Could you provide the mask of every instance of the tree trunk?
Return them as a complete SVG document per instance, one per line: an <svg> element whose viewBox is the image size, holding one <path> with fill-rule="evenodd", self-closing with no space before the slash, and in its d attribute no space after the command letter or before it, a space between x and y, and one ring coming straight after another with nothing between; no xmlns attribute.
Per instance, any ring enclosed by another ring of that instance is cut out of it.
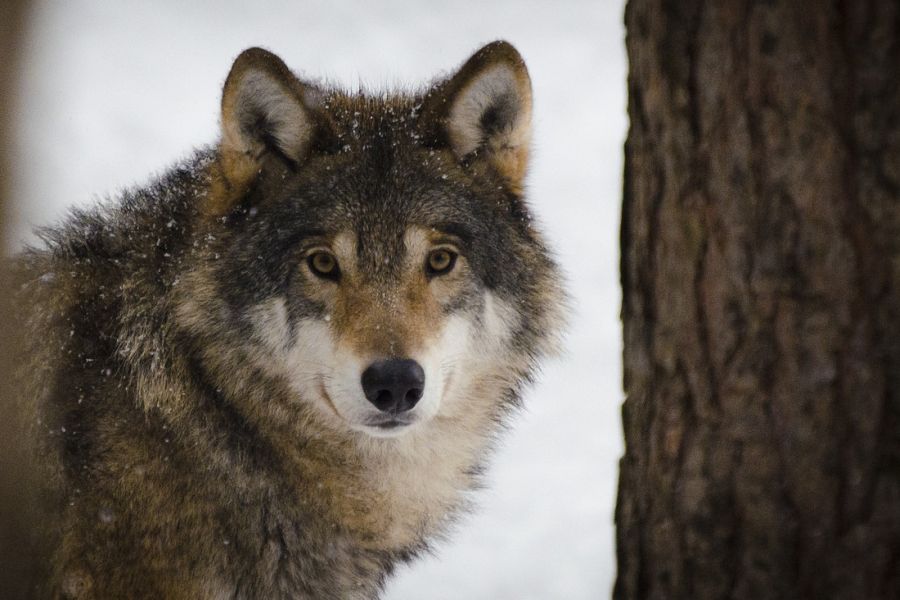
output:
<svg viewBox="0 0 900 600"><path fill-rule="evenodd" d="M22 438L22 421L13 409L16 404L11 387L13 357L17 349L18 332L16 315L11 312L5 297L10 291L4 267L0 264L0 599L18 599L24 596L42 561L36 548L28 508L35 499L28 491L27 483L30 467ZM0 0L0 104L0 262L6 250L7 216L12 213L10 193L13 165L11 153L14 146L12 140L15 119L14 114L18 60L24 32L28 0Z"/></svg>
<svg viewBox="0 0 900 600"><path fill-rule="evenodd" d="M843 0L826 3L789 0L630 0L626 10L630 131L627 139L622 231L622 262L626 455L622 459L616 516L619 571L614 594L617 599L900 598L900 1Z"/></svg>

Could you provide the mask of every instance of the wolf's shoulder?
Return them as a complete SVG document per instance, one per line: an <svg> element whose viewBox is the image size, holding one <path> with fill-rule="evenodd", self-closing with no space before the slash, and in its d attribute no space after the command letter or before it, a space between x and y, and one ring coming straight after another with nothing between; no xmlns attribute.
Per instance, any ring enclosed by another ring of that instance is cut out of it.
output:
<svg viewBox="0 0 900 600"><path fill-rule="evenodd" d="M98 289L112 277L125 277L136 272L141 265L172 255L168 248L187 235L199 198L207 192L209 179L208 167L215 159L215 149L203 146L145 183L127 188L86 206L70 209L59 222L36 229L37 240L7 261L7 269L11 273L13 285L30 292L25 297L40 297L59 289L60 281L69 281L83 293L91 293L91 283Z"/></svg>

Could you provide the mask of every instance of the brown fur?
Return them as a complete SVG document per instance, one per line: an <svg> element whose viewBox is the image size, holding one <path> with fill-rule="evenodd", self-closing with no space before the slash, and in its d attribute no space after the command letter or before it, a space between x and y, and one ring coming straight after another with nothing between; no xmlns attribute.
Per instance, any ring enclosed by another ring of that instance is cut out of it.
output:
<svg viewBox="0 0 900 600"><path fill-rule="evenodd" d="M15 264L20 311L28 316L29 346L20 371L22 409L33 427L47 570L32 587L34 598L374 598L394 566L423 550L462 509L495 433L558 328L561 293L555 270L521 199L531 99L525 66L511 45L496 42L482 50L455 75L421 94L373 97L320 88L295 78L276 56L255 48L239 56L222 92L222 140L148 187L123 194L115 206L75 213L62 227L44 232L47 248L26 252ZM400 357L431 361L428 396L410 414L419 419L396 437L378 437L353 420L362 410L375 411L361 394L358 371L374 360ZM322 246L335 255L342 270L340 282L317 279L304 262L311 248ZM456 268L440 278L425 275L428 250L449 245L459 251ZM472 88L481 104L465 103Z"/></svg>

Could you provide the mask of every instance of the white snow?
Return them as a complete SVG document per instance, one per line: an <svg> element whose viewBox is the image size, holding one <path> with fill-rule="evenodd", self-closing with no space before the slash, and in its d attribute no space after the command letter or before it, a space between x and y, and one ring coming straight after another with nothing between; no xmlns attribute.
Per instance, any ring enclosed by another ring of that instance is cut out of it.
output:
<svg viewBox="0 0 900 600"><path fill-rule="evenodd" d="M564 357L548 363L538 386L527 395L527 408L498 449L487 478L488 489L475 495L480 508L461 522L449 541L438 545L436 553L401 570L388 586L387 599L581 600L608 597L614 576L612 519L618 460L622 450L619 408L621 399L618 263L618 231L623 142L626 128L622 4L621 0L450 2L403 1L371 2L284 1L229 2L45 0L37 3L22 82L15 191L20 199L11 230L21 241L31 225L57 221L67 207L148 179L196 146L216 139L219 93L232 59L245 47L260 44L278 53L293 69L352 87L361 82L377 87L416 83L457 66L483 43L503 37L515 44L525 57L534 83L535 113L534 159L529 185L532 203L566 269L576 307Z"/></svg>

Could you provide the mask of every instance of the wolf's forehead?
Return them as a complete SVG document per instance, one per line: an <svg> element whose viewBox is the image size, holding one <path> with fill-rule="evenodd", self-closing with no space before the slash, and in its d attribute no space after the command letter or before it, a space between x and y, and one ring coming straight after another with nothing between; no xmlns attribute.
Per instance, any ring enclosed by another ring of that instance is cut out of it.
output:
<svg viewBox="0 0 900 600"><path fill-rule="evenodd" d="M355 94L348 94L338 90L333 90L322 102L322 106L330 115L332 124L339 128L344 137L350 138L381 134L386 130L396 132L413 128L417 112L421 105L421 96L414 94L408 94L398 91L376 94L362 92Z"/></svg>
<svg viewBox="0 0 900 600"><path fill-rule="evenodd" d="M408 225L395 228L394 235L386 236L382 233L369 230L343 230L334 235L332 245L335 254L354 268L372 272L389 272L396 271L406 265L410 259L422 256L427 252L431 244L442 235L436 230L416 225Z"/></svg>

